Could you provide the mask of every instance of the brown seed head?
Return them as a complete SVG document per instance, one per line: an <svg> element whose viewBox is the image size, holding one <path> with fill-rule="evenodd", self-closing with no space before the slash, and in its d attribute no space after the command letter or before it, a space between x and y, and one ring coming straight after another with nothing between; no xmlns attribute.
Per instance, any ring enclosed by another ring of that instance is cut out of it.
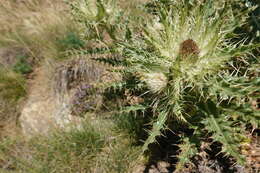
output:
<svg viewBox="0 0 260 173"><path fill-rule="evenodd" d="M196 42L191 39L188 39L184 41L180 44L179 55L184 58L185 58L189 56L195 56L197 57L200 51L196 43Z"/></svg>

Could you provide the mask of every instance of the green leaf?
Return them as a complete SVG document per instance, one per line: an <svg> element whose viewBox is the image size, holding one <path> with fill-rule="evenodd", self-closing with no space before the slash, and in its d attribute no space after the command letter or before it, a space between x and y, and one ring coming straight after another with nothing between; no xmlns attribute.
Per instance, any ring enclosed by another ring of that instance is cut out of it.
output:
<svg viewBox="0 0 260 173"><path fill-rule="evenodd" d="M96 58L91 58L94 60L98 62L103 63L107 65L116 66L125 66L126 64L127 63L123 60L118 58L119 57L115 57L109 58L111 57L107 58L109 57L100 57Z"/></svg>
<svg viewBox="0 0 260 173"><path fill-rule="evenodd" d="M139 111L145 111L145 110L147 107L143 105L138 105L140 104L136 105L128 106L122 108L120 111L120 113L127 113Z"/></svg>
<svg viewBox="0 0 260 173"><path fill-rule="evenodd" d="M179 144L178 147L180 147L181 152L180 153L178 156L178 162L176 166L176 171L180 171L185 165L186 164L190 162L190 158L191 158L196 154L197 154L198 150L197 152L196 144L189 140L191 139L187 137L184 137L182 140L182 144Z"/></svg>
<svg viewBox="0 0 260 173"><path fill-rule="evenodd" d="M147 140L145 142L142 148L142 150L144 153L147 149L148 151L149 144L151 144L155 142L156 142L156 137L160 136L161 135L161 131L166 128L165 124L167 119L167 113L165 112L160 112L157 118L157 119L153 124L152 130L150 131L149 132L149 136Z"/></svg>
<svg viewBox="0 0 260 173"><path fill-rule="evenodd" d="M214 103L210 101L207 102L200 107L206 115L204 119L202 122L207 130L207 131L212 133L212 137L214 141L218 141L219 142L223 145L222 148L222 152L224 152L232 156L236 159L239 164L244 164L245 162L244 158L239 151L239 149L240 145L238 144L242 141L237 141L237 136L241 136L240 132L235 131L235 128L232 127L232 122L230 122L226 115L220 113L218 109Z"/></svg>
<svg viewBox="0 0 260 173"><path fill-rule="evenodd" d="M250 52L251 51L255 49L260 48L260 44L251 44L249 45L242 45L236 48L230 49L230 47L227 48L223 50L223 51L220 56L226 57L226 56L230 57L229 56L235 57L233 56L240 56Z"/></svg>
<svg viewBox="0 0 260 173"><path fill-rule="evenodd" d="M97 0L96 4L97 2L98 13L96 17L97 19L97 21L101 21L106 15L106 11L104 6L101 0Z"/></svg>

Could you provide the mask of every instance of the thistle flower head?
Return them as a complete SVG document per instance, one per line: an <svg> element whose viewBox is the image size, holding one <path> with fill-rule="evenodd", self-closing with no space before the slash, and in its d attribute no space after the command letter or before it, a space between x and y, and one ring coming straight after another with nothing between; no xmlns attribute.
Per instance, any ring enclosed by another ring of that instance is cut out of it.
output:
<svg viewBox="0 0 260 173"><path fill-rule="evenodd" d="M200 53L198 46L195 41L192 40L192 39L188 39L184 41L180 44L179 53L179 55L183 58L187 58L189 56L194 56L198 57L199 55L199 51Z"/></svg>

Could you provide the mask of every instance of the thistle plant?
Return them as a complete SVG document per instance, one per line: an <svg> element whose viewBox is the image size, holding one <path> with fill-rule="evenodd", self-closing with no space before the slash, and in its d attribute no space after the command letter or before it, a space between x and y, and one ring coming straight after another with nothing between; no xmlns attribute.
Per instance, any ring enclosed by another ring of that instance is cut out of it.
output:
<svg viewBox="0 0 260 173"><path fill-rule="evenodd" d="M163 132L171 127L178 127L181 123L183 128L193 129L191 134L180 132L183 140L180 146L179 162L175 168L180 169L185 164L197 153L204 139L209 139L222 144L222 152L227 156L232 156L239 164L243 164L244 158L239 151L243 142L247 141L245 133L247 125L255 128L259 127L260 112L250 104L259 97L259 88L260 84L258 68L260 60L253 56L252 51L258 49L260 45L251 43L245 44L246 39L234 43L236 36L233 32L235 28L243 24L247 16L248 11L238 13L234 15L229 2L220 7L211 1L158 1L154 0L151 4L147 5L147 11L152 17L143 20L143 25L139 29L141 33L131 32L132 38L116 40L115 44L117 56L111 59L98 59L121 68L114 68L122 74L122 81L112 86L114 89L130 91L143 99L142 103L138 102L134 105L126 105L125 109L139 112L151 118L151 127L148 131L148 136L143 146L143 152L149 149L149 144L154 143ZM119 53L123 58L117 58Z"/></svg>
<svg viewBox="0 0 260 173"><path fill-rule="evenodd" d="M69 3L71 7L74 18L86 28L86 32L85 30L84 35L87 39L95 39L97 38L103 40L104 38L104 33L109 35L110 38L114 39L118 36L115 35L118 28L119 20L120 22L122 16L120 9L121 8L117 8L117 4L115 0L81 0L79 1L69 2Z"/></svg>

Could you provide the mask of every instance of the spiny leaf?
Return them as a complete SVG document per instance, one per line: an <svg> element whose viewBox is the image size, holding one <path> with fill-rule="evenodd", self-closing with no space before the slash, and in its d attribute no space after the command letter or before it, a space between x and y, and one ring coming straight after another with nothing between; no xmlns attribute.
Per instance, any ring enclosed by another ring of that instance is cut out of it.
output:
<svg viewBox="0 0 260 173"><path fill-rule="evenodd" d="M174 171L180 171L184 166L186 164L190 162L190 158L192 158L196 153L197 155L197 149L195 144L191 142L189 138L188 137L184 137L182 140L182 144L179 144L178 147L180 147L181 152L179 153L178 158L179 159L178 162L176 166L176 170Z"/></svg>
<svg viewBox="0 0 260 173"><path fill-rule="evenodd" d="M207 102L200 107L206 115L206 116L202 122L205 126L206 129L213 134L212 137L214 141L218 141L222 144L223 144L222 148L222 152L224 152L232 156L236 159L239 164L244 164L245 161L244 158L239 151L239 141L235 140L237 139L236 135L240 136L241 134L238 133L233 129L232 124L226 117L224 114L221 114L214 103L210 101Z"/></svg>
<svg viewBox="0 0 260 173"><path fill-rule="evenodd" d="M222 75L221 79L215 79L213 78L210 80L208 82L209 93L212 95L221 96L226 96L232 98L239 98L237 99L244 98L249 96L252 98L256 96L252 93L257 93L259 90L260 82L260 78L256 78L250 79L243 77L223 76Z"/></svg>
<svg viewBox="0 0 260 173"><path fill-rule="evenodd" d="M121 91L124 87L125 89L126 83L125 81L115 81L117 82L104 83L100 83L95 87L97 88L105 90L114 91L119 91L117 90Z"/></svg>
<svg viewBox="0 0 260 173"><path fill-rule="evenodd" d="M139 105L134 105L123 107L120 111L120 113L127 113L139 111L145 111L145 110L147 107L143 105L137 104Z"/></svg>
<svg viewBox="0 0 260 173"><path fill-rule="evenodd" d="M127 64L122 60L116 57L111 58L103 57L99 57L97 58L92 58L92 59L101 63L102 63L113 66L123 66Z"/></svg>
<svg viewBox="0 0 260 173"><path fill-rule="evenodd" d="M230 49L230 47L224 49L220 56L224 56L222 57L229 56L240 56L246 54L244 53L249 53L251 51L255 49L260 48L260 44L252 44L248 45L242 45L236 48Z"/></svg>
<svg viewBox="0 0 260 173"><path fill-rule="evenodd" d="M143 153L144 152L149 149L148 148L149 144L151 144L155 142L156 142L156 137L157 137L161 135L161 131L166 128L166 125L165 125L167 118L167 113L163 112L160 112L158 116L156 121L153 124L152 130L150 131L149 132L149 136L147 140L145 142L142 148Z"/></svg>
<svg viewBox="0 0 260 173"><path fill-rule="evenodd" d="M82 50L71 50L67 51L67 55L69 56L74 55L86 55L101 54L109 53L113 53L116 51L112 48L104 47L99 47L101 48L97 48Z"/></svg>
<svg viewBox="0 0 260 173"><path fill-rule="evenodd" d="M227 107L220 107L220 109L221 109L232 116L235 119L239 119L240 123L242 121L244 121L245 125L247 123L251 123L255 129L260 127L260 110L254 109L252 103L251 104L247 103L245 103L238 106L234 104L231 104Z"/></svg>

